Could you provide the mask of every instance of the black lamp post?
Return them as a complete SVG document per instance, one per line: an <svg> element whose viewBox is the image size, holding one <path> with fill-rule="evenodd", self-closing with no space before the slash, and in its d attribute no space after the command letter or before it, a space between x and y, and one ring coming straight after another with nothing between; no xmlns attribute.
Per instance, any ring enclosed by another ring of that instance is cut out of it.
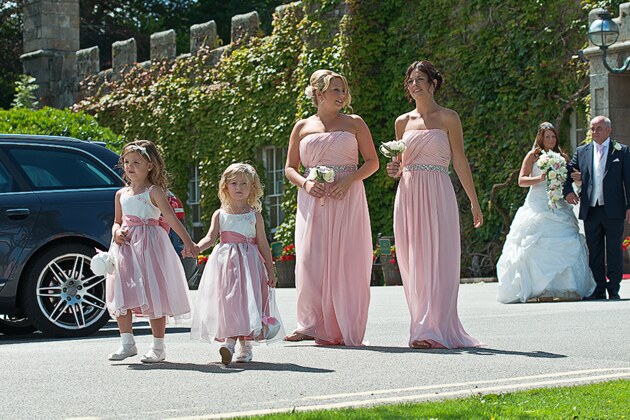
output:
<svg viewBox="0 0 630 420"><path fill-rule="evenodd" d="M611 18L609 11L604 11L598 14L600 19L594 20L589 27L588 34L590 39L593 44L601 49L603 64L608 71L612 73L622 73L629 69L630 63L630 56L625 61L623 67L619 68L613 68L608 65L606 58L606 52L609 47L617 41L619 34L619 27Z"/></svg>

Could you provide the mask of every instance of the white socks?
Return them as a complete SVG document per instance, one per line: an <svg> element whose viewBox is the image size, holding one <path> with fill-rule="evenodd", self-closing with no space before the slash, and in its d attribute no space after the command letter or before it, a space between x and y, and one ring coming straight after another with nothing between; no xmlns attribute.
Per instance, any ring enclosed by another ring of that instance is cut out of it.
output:
<svg viewBox="0 0 630 420"><path fill-rule="evenodd" d="M144 356L141 360L141 362L146 363L156 363L165 360L165 349L164 338L153 337L153 342L151 347L149 351Z"/></svg>
<svg viewBox="0 0 630 420"><path fill-rule="evenodd" d="M158 350L163 350L165 349L164 338L159 338L153 337L153 341L152 348Z"/></svg>
<svg viewBox="0 0 630 420"><path fill-rule="evenodd" d="M132 333L121 333L121 345L116 352L109 355L108 359L112 361L120 361L137 354L137 350L134 337Z"/></svg>
<svg viewBox="0 0 630 420"><path fill-rule="evenodd" d="M135 341L134 337L132 333L120 333L122 344L124 346L130 346L135 345Z"/></svg>

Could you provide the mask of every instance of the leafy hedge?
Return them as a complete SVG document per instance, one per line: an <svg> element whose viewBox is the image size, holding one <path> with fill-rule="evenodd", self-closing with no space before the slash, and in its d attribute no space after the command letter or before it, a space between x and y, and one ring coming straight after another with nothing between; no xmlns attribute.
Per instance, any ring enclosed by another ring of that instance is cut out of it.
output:
<svg viewBox="0 0 630 420"><path fill-rule="evenodd" d="M0 110L0 133L11 134L32 134L66 136L86 140L105 141L112 150L119 150L121 145L121 139L108 128L102 126L90 115L51 108L46 108L39 110L33 110L22 108L16 108L8 110Z"/></svg>
<svg viewBox="0 0 630 420"><path fill-rule="evenodd" d="M462 275L491 275L507 229L505 220L488 204L493 185L504 181L518 166L532 143L538 123L544 120L558 122L565 133L568 111L584 111L588 82L586 66L571 58L585 44L588 9L607 3L614 11L620 1L608 2L552 0L541 1L501 0L414 0L347 0L349 12L338 25L334 17L340 0L305 1L300 8L289 8L280 16L275 16L272 35L232 47L216 69L207 68L205 53L147 70L139 68L81 101L75 108L94 114L99 122L128 138L149 138L160 144L175 181L174 191L185 199L191 166L201 164L202 205L207 219L218 205L216 190L220 173L232 161L251 161L261 170L260 148L265 145L286 146L293 122L315 111L303 95L309 75L317 68L329 68L347 74L353 97L353 110L365 119L377 144L394 138L394 118L413 107L404 99L402 81L407 64L419 59L430 59L445 74L445 84L437 99L442 105L455 109L462 119L466 149L486 221L484 228L473 230L467 197L454 176L461 211L463 256ZM396 185L382 170L366 181L374 237L379 233L391 235L393 201ZM287 184L284 203L287 221L276 235L286 243L292 242L295 205L295 188ZM512 184L497 195L496 203L505 209L520 207L526 190Z"/></svg>

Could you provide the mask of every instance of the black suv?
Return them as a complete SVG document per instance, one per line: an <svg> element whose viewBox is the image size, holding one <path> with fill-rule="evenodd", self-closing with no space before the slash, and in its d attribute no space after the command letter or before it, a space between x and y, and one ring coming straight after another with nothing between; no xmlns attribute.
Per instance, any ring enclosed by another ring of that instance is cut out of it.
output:
<svg viewBox="0 0 630 420"><path fill-rule="evenodd" d="M27 333L37 329L50 336L73 337L91 334L103 326L110 319L105 304L105 281L103 276L95 276L90 269L90 262L96 248L107 249L111 240L115 193L124 184L115 167L120 157L100 143L62 137L21 135L0 135L0 332L7 334Z"/></svg>

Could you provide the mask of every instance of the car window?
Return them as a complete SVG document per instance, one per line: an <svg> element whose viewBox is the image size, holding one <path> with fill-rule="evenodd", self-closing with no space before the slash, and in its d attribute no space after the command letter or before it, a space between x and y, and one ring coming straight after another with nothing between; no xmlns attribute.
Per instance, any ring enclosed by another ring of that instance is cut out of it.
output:
<svg viewBox="0 0 630 420"><path fill-rule="evenodd" d="M23 170L27 178L36 190L65 189L111 187L120 187L120 180L101 163L89 155L72 149L49 147L28 147L16 146L10 148L8 152Z"/></svg>
<svg viewBox="0 0 630 420"><path fill-rule="evenodd" d="M0 193L3 193L19 191L13 177L2 162L0 162Z"/></svg>

